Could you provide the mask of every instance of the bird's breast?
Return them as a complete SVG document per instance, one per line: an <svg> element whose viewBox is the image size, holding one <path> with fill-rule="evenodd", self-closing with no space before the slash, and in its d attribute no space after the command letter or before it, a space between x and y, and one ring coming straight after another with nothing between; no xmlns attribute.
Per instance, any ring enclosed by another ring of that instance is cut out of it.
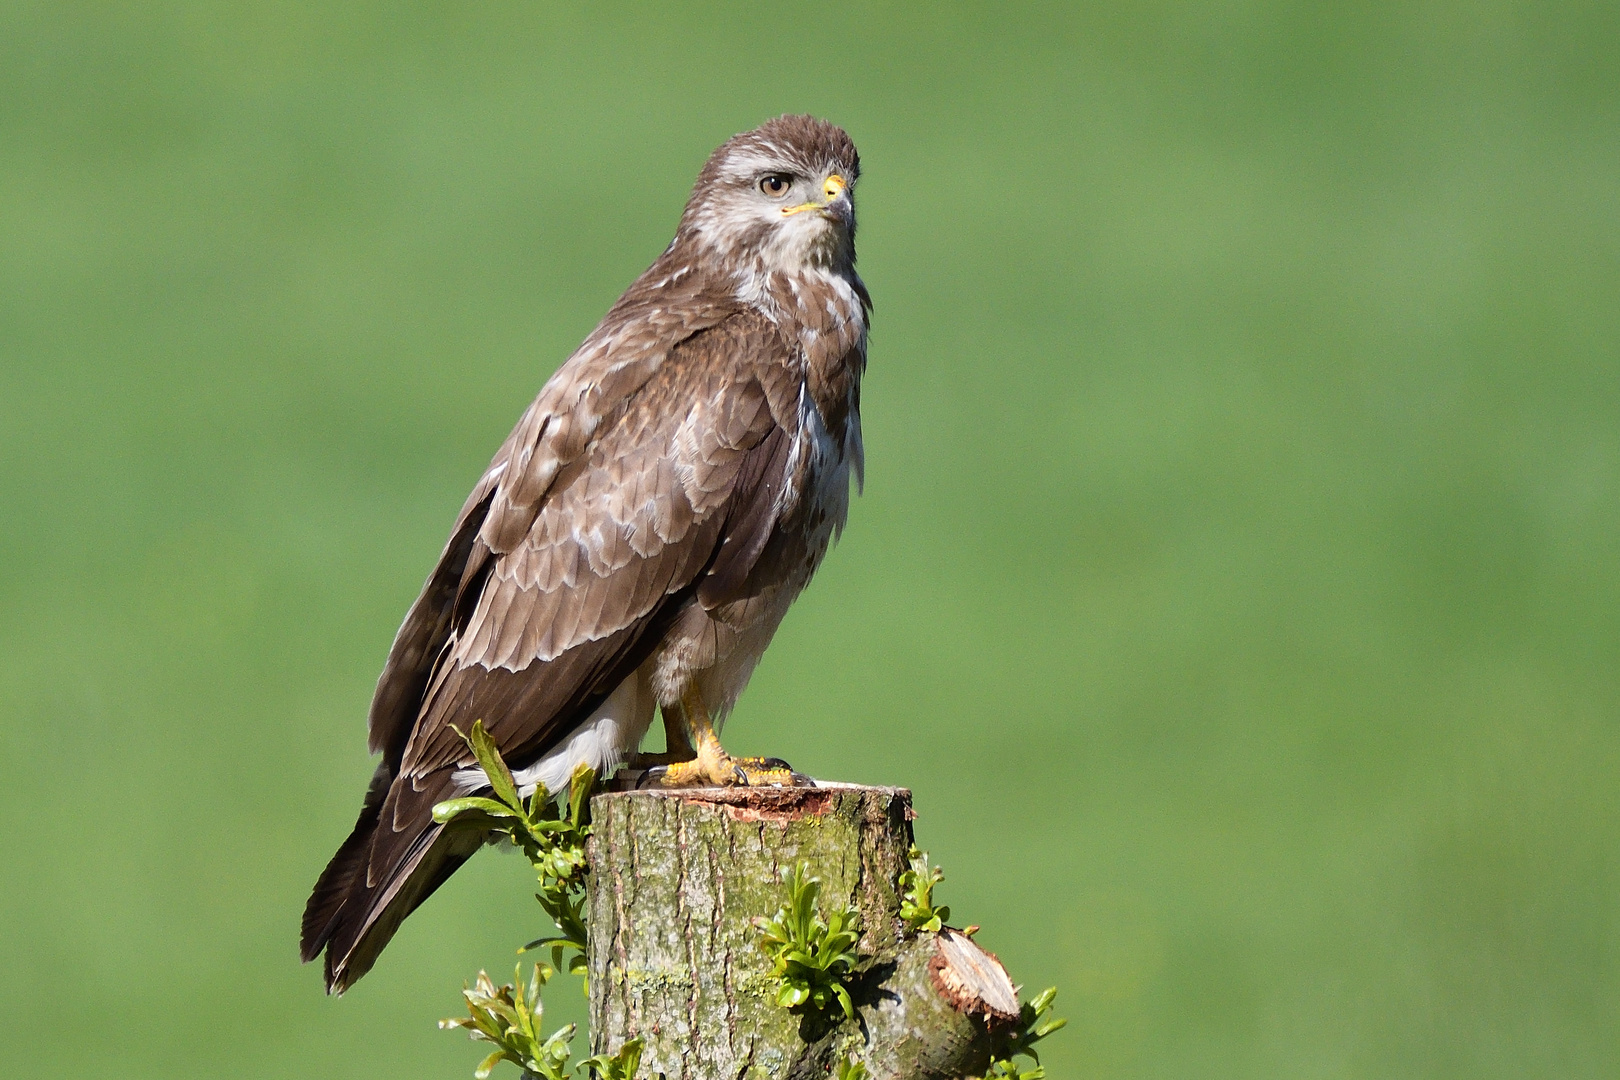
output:
<svg viewBox="0 0 1620 1080"><path fill-rule="evenodd" d="M798 275L767 273L753 279L761 309L796 348L798 363L797 428L778 515L784 548L800 551L806 581L847 519L851 473L860 482L864 464L858 389L865 365L866 317L862 288L851 270L809 269Z"/></svg>
<svg viewBox="0 0 1620 1080"><path fill-rule="evenodd" d="M848 516L851 468L859 463L860 421L858 409L853 403L835 415L837 427L832 424L812 395L806 392L802 398L800 431L794 450L794 478L800 504L784 517L785 524L801 532L807 561L806 572L813 572L833 539L842 531Z"/></svg>

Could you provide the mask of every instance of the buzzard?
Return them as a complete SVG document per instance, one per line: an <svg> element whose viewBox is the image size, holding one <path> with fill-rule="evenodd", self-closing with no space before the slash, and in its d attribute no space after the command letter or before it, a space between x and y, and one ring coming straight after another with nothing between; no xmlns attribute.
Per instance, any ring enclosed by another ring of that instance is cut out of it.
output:
<svg viewBox="0 0 1620 1080"><path fill-rule="evenodd" d="M397 633L369 710L369 746L381 755L356 825L317 881L303 917L301 951L306 962L324 952L327 988L339 994L368 971L403 919L475 851L480 839L434 823L433 804L485 786L460 732L482 719L526 794L538 784L560 791L578 764L610 771L632 755L660 708L670 752L650 765L643 781L672 786L804 783L779 760L731 758L715 735L782 619L846 521L851 473L859 483L863 466L859 402L871 301L855 270L853 194L860 158L844 130L809 116L783 116L724 142L702 168L671 243L540 391L465 501L437 564Z"/></svg>

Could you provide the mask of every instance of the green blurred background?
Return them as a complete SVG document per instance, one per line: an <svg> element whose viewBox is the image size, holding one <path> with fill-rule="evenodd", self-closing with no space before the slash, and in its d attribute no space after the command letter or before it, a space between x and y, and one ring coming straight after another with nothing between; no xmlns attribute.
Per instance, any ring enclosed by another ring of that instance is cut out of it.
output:
<svg viewBox="0 0 1620 1080"><path fill-rule="evenodd" d="M530 3L5 3L0 15L0 732L8 777L0 797L0 1044L7 1076L467 1077L479 1053L432 1022L457 1010L460 982L542 927L521 860L482 854L420 911L351 996L332 1001L294 951L306 889L350 825L369 772L363 716L387 646L473 480L539 386L668 239L696 169L718 141L781 111L812 111L846 125L863 151L861 266L877 304L865 401L870 474L845 539L787 622L729 729L732 750L781 754L816 775L913 787L921 840L950 873L942 896L1033 989L1056 982L1070 1024L1046 1057L1055 1077L1616 1077L1620 1043L1620 9L1613 4L787 5L579 8ZM563 985L552 1011L580 1019L581 1001Z"/></svg>

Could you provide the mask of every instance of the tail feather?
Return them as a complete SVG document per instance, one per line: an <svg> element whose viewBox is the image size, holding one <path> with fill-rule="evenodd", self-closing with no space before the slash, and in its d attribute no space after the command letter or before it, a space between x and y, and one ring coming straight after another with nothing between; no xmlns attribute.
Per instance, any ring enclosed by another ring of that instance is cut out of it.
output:
<svg viewBox="0 0 1620 1080"><path fill-rule="evenodd" d="M476 835L449 833L431 819L431 805L444 796L435 785L419 793L410 782L394 784L385 763L378 769L353 832L338 850L319 879L306 906L302 929L301 954L306 963L325 951L325 979L329 993L340 994L368 972L403 920L473 854L482 839Z"/></svg>
<svg viewBox="0 0 1620 1080"><path fill-rule="evenodd" d="M371 842L392 778L388 765L384 762L377 769L369 786L363 806L353 830L334 855L320 876L307 903L301 926L301 960L306 963L318 956L331 938L335 922L350 896L357 875L363 881L371 849Z"/></svg>

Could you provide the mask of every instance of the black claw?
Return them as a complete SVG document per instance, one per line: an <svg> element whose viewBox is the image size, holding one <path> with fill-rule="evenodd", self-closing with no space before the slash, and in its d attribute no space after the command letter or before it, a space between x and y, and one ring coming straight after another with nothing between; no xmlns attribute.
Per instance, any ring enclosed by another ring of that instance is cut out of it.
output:
<svg viewBox="0 0 1620 1080"><path fill-rule="evenodd" d="M662 785L662 778L668 773L668 767L663 765L655 765L645 770L637 780L635 786L638 790L646 787Z"/></svg>

